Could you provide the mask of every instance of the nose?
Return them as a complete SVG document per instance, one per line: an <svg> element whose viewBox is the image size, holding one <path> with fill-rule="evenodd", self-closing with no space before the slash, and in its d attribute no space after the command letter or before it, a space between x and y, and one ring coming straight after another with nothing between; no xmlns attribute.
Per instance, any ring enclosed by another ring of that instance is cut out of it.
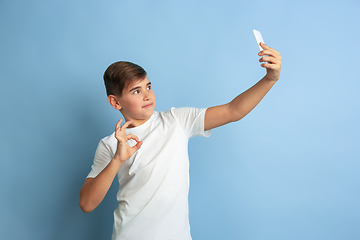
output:
<svg viewBox="0 0 360 240"><path fill-rule="evenodd" d="M145 101L150 100L150 94L149 93L145 91L144 95L144 99Z"/></svg>

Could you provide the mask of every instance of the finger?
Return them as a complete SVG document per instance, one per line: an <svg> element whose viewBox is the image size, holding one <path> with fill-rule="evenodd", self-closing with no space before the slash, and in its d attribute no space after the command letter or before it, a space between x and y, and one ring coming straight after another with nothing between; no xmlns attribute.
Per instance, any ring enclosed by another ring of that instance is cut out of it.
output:
<svg viewBox="0 0 360 240"><path fill-rule="evenodd" d="M264 43L260 42L261 47L266 50L271 50L276 51L274 49L268 46Z"/></svg>
<svg viewBox="0 0 360 240"><path fill-rule="evenodd" d="M265 56L261 58L260 57L259 62L266 62L274 64L277 64L281 62L276 58L267 56Z"/></svg>
<svg viewBox="0 0 360 240"><path fill-rule="evenodd" d="M136 152L142 145L144 143L141 141L139 141L136 145L132 147Z"/></svg>
<svg viewBox="0 0 360 240"><path fill-rule="evenodd" d="M129 121L128 121L122 125L124 126L120 127L123 129L127 128L130 124L132 124L133 121L131 120Z"/></svg>
<svg viewBox="0 0 360 240"><path fill-rule="evenodd" d="M270 47L265 44L266 43L260 42L260 46L264 49L270 49Z"/></svg>
<svg viewBox="0 0 360 240"><path fill-rule="evenodd" d="M274 51L272 50L264 50L258 53L260 54L257 55L262 56L266 56L266 55L274 57L280 57L280 55Z"/></svg>
<svg viewBox="0 0 360 240"><path fill-rule="evenodd" d="M259 56L262 52L266 52L262 55L266 55L266 54L271 52L275 54L276 55L280 55L280 52L279 52L263 43L260 43L262 48L265 49L259 53Z"/></svg>
<svg viewBox="0 0 360 240"><path fill-rule="evenodd" d="M121 119L117 122L115 130L119 129L122 121L122 119Z"/></svg>
<svg viewBox="0 0 360 240"><path fill-rule="evenodd" d="M271 69L271 65L273 65L268 63L264 63L260 65L262 66L260 67L263 67L267 69Z"/></svg>
<svg viewBox="0 0 360 240"><path fill-rule="evenodd" d="M267 69L277 70L281 68L279 66L278 64L274 64L265 62L266 63L262 63L261 66L262 67L266 68Z"/></svg>
<svg viewBox="0 0 360 240"><path fill-rule="evenodd" d="M140 142L137 136L136 136L132 134L127 134L129 135L126 135L127 140L133 139L134 140L137 142Z"/></svg>

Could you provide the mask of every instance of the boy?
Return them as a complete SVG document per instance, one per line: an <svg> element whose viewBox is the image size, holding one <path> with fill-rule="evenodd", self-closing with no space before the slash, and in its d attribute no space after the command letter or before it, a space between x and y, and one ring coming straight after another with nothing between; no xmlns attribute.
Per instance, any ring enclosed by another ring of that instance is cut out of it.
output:
<svg viewBox="0 0 360 240"><path fill-rule="evenodd" d="M155 112L155 96L145 72L140 66L127 62L117 62L109 66L104 75L104 79L109 103L113 107L121 112L126 122L121 126L122 120L118 121L113 134L101 140L96 151L92 168L80 192L80 207L85 212L90 212L96 208L104 198L116 175L118 175L120 186L117 196L119 204L114 214L113 240L145 239L167 240L172 239L180 240L191 239L188 215L189 169L188 150L188 139L196 135L209 136L211 129L239 120L249 113L262 99L280 77L281 61L280 53L262 43L263 50L259 53L261 64L267 71L265 77L249 89L238 96L229 103L205 109L187 108L173 108L165 112Z"/></svg>

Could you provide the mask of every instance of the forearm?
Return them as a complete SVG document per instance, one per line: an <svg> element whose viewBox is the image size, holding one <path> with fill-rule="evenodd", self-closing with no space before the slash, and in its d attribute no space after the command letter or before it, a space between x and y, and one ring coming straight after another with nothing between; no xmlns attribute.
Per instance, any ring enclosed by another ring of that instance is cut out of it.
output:
<svg viewBox="0 0 360 240"><path fill-rule="evenodd" d="M93 179L88 179L83 186L80 191L80 199L79 204L81 208L84 212L90 212L94 210L101 202L104 198L108 191L118 171L122 164L121 162L114 159L112 159L108 165Z"/></svg>
<svg viewBox="0 0 360 240"><path fill-rule="evenodd" d="M277 81L269 80L265 77L263 78L250 88L236 97L229 103L229 107L231 116L231 121L233 122L238 121L244 117L258 105L259 103L269 91L276 82Z"/></svg>
<svg viewBox="0 0 360 240"><path fill-rule="evenodd" d="M264 97L280 77L281 63L281 59L280 53L262 43L260 43L265 50L261 51L258 55L263 57L258 61L263 62L262 67L266 68L267 74L262 79L249 89L239 95L230 102L226 104L212 107L208 108L205 115L205 119L204 130L208 130L233 122L238 121L244 117L258 105L258 104Z"/></svg>

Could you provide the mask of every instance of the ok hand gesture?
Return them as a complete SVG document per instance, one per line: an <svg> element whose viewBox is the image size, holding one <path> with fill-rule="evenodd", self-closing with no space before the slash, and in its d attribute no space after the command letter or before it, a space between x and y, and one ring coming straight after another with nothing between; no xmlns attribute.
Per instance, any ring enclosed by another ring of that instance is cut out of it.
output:
<svg viewBox="0 0 360 240"><path fill-rule="evenodd" d="M117 122L115 130L115 137L118 141L117 148L114 158L121 162L122 163L124 162L132 156L141 146L143 142L139 141L138 137L132 134L125 135L125 130L132 122L133 121L129 121L125 123L121 126L122 119L121 119ZM136 141L137 143L136 145L132 147L126 144L128 140L132 139Z"/></svg>

